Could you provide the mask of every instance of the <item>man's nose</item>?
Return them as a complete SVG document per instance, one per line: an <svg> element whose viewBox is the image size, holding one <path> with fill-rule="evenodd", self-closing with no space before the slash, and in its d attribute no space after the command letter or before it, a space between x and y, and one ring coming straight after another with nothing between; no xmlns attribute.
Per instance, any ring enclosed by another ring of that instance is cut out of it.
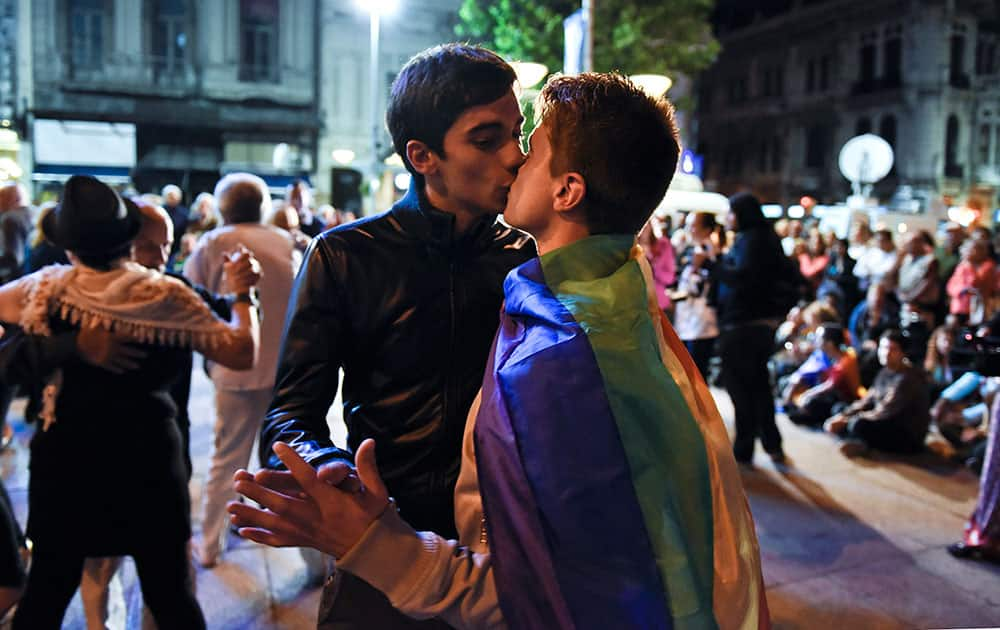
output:
<svg viewBox="0 0 1000 630"><path fill-rule="evenodd" d="M521 166L523 165L526 160L526 155L522 150L519 142L513 143L514 148L511 152L510 163L509 169L516 174Z"/></svg>

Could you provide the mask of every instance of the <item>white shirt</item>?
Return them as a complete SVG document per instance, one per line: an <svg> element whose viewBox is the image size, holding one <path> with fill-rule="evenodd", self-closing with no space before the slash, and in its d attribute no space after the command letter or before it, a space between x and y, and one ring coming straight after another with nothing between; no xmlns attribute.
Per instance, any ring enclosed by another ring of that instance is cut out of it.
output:
<svg viewBox="0 0 1000 630"><path fill-rule="evenodd" d="M242 245L246 246L260 263L262 274L259 286L261 327L259 353L253 368L245 371L236 371L211 362L209 366L210 377L217 388L228 390L245 390L268 389L274 386L277 361L287 307L294 280L302 260L301 254L295 247L292 237L286 232L276 227L253 223L240 223L221 227L206 233L200 238L196 247L184 265L184 275L194 283L216 293L226 291L223 282L223 264L227 255Z"/></svg>

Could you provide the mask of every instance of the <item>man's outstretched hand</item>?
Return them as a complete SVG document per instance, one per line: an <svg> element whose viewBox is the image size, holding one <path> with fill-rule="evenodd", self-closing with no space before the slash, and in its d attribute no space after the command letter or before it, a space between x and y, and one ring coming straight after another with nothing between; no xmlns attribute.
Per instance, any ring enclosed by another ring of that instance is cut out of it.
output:
<svg viewBox="0 0 1000 630"><path fill-rule="evenodd" d="M279 442L272 448L288 469L286 475L266 474L259 480L243 469L234 474L234 487L237 492L256 502L266 510L231 501L227 508L241 536L274 547L298 546L311 547L340 558L356 544L373 521L380 517L390 503L387 491L378 472L375 457L375 442L369 439L362 443L355 455L357 484L349 483L353 472L349 465L327 466L321 475L286 444Z"/></svg>

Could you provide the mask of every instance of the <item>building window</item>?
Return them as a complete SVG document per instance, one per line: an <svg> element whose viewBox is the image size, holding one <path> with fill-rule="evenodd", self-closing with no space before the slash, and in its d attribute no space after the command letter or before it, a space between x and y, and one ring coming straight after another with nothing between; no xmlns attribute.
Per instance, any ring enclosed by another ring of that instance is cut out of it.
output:
<svg viewBox="0 0 1000 630"><path fill-rule="evenodd" d="M958 162L959 122L957 116L951 114L948 118L946 126L945 151L945 177L962 178L962 169Z"/></svg>
<svg viewBox="0 0 1000 630"><path fill-rule="evenodd" d="M278 0L241 0L240 26L241 38L240 80L247 81L274 82L278 81L278 52L279 4Z"/></svg>
<svg viewBox="0 0 1000 630"><path fill-rule="evenodd" d="M105 46L107 12L104 0L70 0L69 7L69 31L71 63L74 69L85 70L97 70L102 69Z"/></svg>
<svg viewBox="0 0 1000 630"><path fill-rule="evenodd" d="M771 162L771 172L780 172L782 168L782 154L783 150L782 139L779 137L774 137L772 141Z"/></svg>
<svg viewBox="0 0 1000 630"><path fill-rule="evenodd" d="M816 62L814 58L807 61L805 89L806 93L811 93L815 91L816 87Z"/></svg>
<svg viewBox="0 0 1000 630"><path fill-rule="evenodd" d="M815 125L807 129L805 165L808 168L823 168L826 161L828 132L826 126L822 125Z"/></svg>
<svg viewBox="0 0 1000 630"><path fill-rule="evenodd" d="M872 124L870 118L866 117L862 117L857 120L855 131L855 135L861 135L870 133L872 130Z"/></svg>
<svg viewBox="0 0 1000 630"><path fill-rule="evenodd" d="M879 135L895 149L897 132L897 122L895 116L891 115L885 115L880 122Z"/></svg>
<svg viewBox="0 0 1000 630"><path fill-rule="evenodd" d="M819 89L821 92L825 92L829 89L830 83L830 77L831 59L829 55L825 55L820 59L819 68Z"/></svg>
<svg viewBox="0 0 1000 630"><path fill-rule="evenodd" d="M863 91L871 91L875 77L875 60L876 50L875 45L871 43L864 44L860 51L860 74L859 78Z"/></svg>
<svg viewBox="0 0 1000 630"><path fill-rule="evenodd" d="M154 0L151 9L151 41L153 66L157 76L183 74L186 64L186 52L189 42L187 1L183 0Z"/></svg>
<svg viewBox="0 0 1000 630"><path fill-rule="evenodd" d="M990 145L992 133L992 129L991 125L985 124L980 125L978 143L978 164L982 165L986 165L990 163Z"/></svg>
<svg viewBox="0 0 1000 630"><path fill-rule="evenodd" d="M901 71L902 63L902 41L898 36L885 41L884 46L884 69L883 82L884 86L892 88L901 86L902 81L902 75Z"/></svg>
<svg viewBox="0 0 1000 630"><path fill-rule="evenodd" d="M953 35L950 39L950 53L949 82L952 87L968 89L970 85L969 77L965 73L965 63L964 59L965 51L965 37L961 35Z"/></svg>

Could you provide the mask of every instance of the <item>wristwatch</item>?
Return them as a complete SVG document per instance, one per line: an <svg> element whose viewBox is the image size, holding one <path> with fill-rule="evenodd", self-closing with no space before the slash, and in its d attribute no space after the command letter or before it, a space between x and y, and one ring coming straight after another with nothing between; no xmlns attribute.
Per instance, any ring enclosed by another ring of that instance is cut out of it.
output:
<svg viewBox="0 0 1000 630"><path fill-rule="evenodd" d="M260 308L258 293L257 288L252 288L249 290L235 294L233 302L236 303L246 303L253 307Z"/></svg>

